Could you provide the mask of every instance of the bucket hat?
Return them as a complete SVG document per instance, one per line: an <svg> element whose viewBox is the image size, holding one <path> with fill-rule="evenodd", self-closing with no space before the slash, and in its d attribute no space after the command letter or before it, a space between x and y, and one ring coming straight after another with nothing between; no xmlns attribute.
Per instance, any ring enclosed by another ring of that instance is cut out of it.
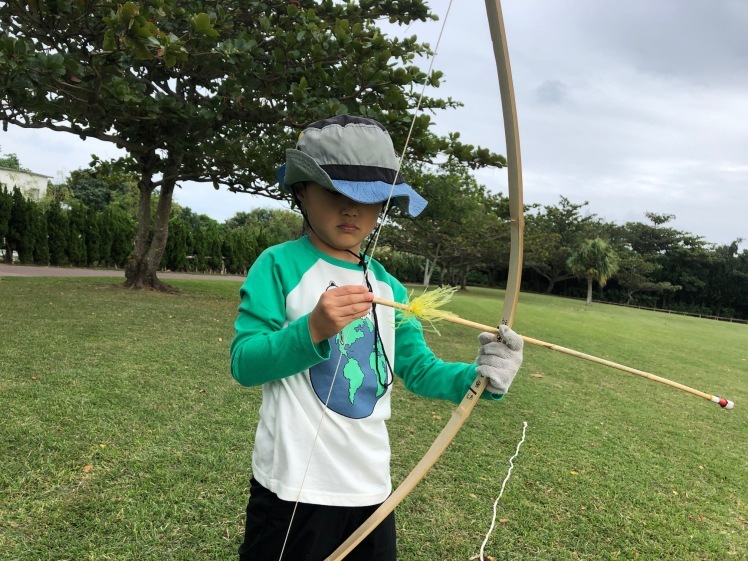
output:
<svg viewBox="0 0 748 561"><path fill-rule="evenodd" d="M278 168L277 177L282 188L290 192L293 184L310 181L336 191L357 202L368 204L384 202L390 199L413 217L421 213L428 202L404 181L398 170L398 161L391 138L383 125L373 119L344 115L313 122L302 131L295 149L286 149L286 163Z"/></svg>

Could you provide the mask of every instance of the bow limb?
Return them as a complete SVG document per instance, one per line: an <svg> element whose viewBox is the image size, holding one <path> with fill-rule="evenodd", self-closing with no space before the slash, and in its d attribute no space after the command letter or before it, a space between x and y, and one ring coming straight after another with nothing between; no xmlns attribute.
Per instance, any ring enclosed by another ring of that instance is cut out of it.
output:
<svg viewBox="0 0 748 561"><path fill-rule="evenodd" d="M522 271L524 230L523 197L520 144L514 90L500 0L486 0L486 6L499 79L506 144L506 152L508 175L508 187L510 210L511 238L511 246L508 277L503 306L501 323L512 327L519 297Z"/></svg>
<svg viewBox="0 0 748 561"><path fill-rule="evenodd" d="M502 312L501 323L512 326L518 300L521 281L524 227L521 164L515 100L500 0L485 0L499 79L506 143L506 152L508 173L511 232L511 248L507 286ZM487 380L478 375L445 427L424 456L411 472L370 517L342 544L325 561L337 561L344 558L375 528L380 524L415 487L442 454L470 415L487 384Z"/></svg>

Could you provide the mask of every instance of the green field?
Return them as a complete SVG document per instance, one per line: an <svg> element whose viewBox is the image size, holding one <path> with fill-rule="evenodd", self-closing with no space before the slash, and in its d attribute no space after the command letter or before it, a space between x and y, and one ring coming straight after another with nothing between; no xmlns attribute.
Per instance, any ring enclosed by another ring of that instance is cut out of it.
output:
<svg viewBox="0 0 748 561"><path fill-rule="evenodd" d="M523 293L515 326L520 333L635 367L737 402L730 413L703 399L663 385L540 348L526 347L524 366L507 397L500 403L482 402L433 471L398 509L399 560L465 560L477 554L491 518L491 510L526 420L528 434L499 507L499 523L486 551L499 560L646 559L748 559L748 326L629 309ZM138 293L117 288L115 279L0 278L0 560L232 560L240 543L260 390L239 387L230 376L227 357L238 299L238 282L172 281L180 294ZM396 386L391 429L394 479L401 480L420 458L451 415L454 405L413 396ZM456 296L450 308L461 316L485 323L497 323L503 293L473 288ZM472 361L477 349L476 332L446 324L428 339L437 353L445 359Z"/></svg>

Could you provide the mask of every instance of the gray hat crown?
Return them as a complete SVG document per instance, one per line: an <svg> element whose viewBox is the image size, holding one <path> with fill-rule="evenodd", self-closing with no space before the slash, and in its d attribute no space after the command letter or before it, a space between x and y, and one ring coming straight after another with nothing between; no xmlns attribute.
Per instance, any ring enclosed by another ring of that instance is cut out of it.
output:
<svg viewBox="0 0 748 561"><path fill-rule="evenodd" d="M283 188L288 189L294 184L302 182L314 182L337 191L354 200L364 203L383 202L391 198L397 205L404 206L411 217L419 214L428 203L403 180L399 172L399 160L395 152L391 138L384 126L376 120L348 115L342 115L314 122L307 126L301 133L295 149L287 149L286 154L286 164L278 170L278 179Z"/></svg>

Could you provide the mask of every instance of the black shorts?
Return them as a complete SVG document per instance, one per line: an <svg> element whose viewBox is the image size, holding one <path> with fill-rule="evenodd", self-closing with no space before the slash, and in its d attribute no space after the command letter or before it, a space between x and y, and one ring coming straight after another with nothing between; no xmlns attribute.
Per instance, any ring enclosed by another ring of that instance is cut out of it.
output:
<svg viewBox="0 0 748 561"><path fill-rule="evenodd" d="M284 551L283 546L296 503L282 500L252 478L247 513L244 542L239 549L239 561L323 561L375 511L378 505L363 507L340 507L298 503L289 536ZM395 517L392 513L348 555L349 559L357 561L396 561Z"/></svg>

